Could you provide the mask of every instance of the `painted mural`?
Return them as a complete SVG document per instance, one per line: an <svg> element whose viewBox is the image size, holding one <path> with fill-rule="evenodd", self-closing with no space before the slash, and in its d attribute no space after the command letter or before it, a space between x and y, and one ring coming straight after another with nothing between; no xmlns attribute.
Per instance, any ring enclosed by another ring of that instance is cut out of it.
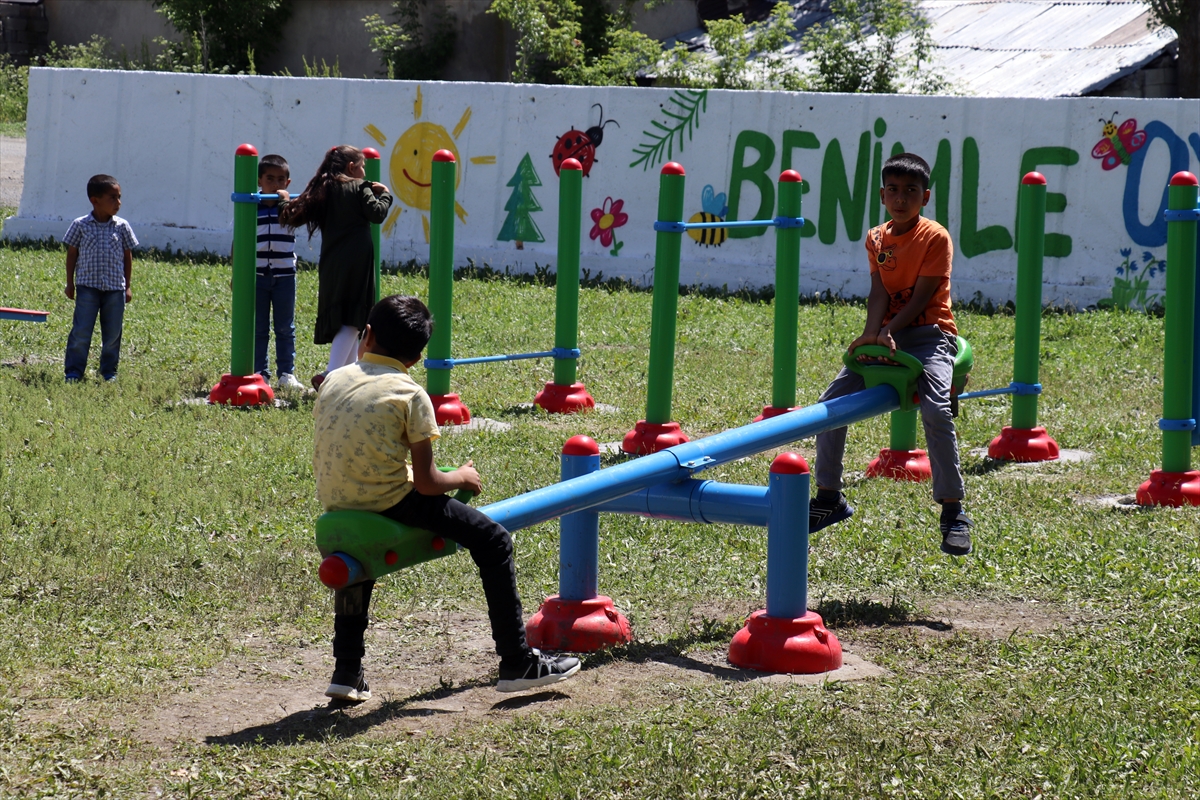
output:
<svg viewBox="0 0 1200 800"><path fill-rule="evenodd" d="M776 181L783 170L794 169L803 176L801 291L863 296L870 286L863 241L867 230L887 218L878 198L882 162L894 152L917 152L931 164L931 200L924 213L949 228L955 244L954 287L957 297L1007 301L1015 293L1017 190L1022 174L1037 170L1048 179L1045 282L1047 302L1139 308L1162 300L1167 180L1177 170L1200 172L1200 114L1195 100L953 98L350 80L111 72L36 68L31 74L25 189L18 216L5 224L4 237L61 237L67 222L86 209L85 182L95 172L111 172L122 181L125 214L148 246L227 252L232 222L232 152L241 141L288 158L295 178L307 179L329 145L344 143L378 146L397 202L385 224L383 259L392 262L428 258L430 157L438 148L452 151L458 160L455 218L456 259L530 271L557 258L558 171L565 158L578 158L585 174L580 230L582 268L652 283L659 169L670 160L686 169L684 219L711 222L772 218L776 213ZM682 257L682 281L721 286L764 286L773 280L775 238L767 228L713 228L688 232ZM299 243L301 256L315 258L320 238Z"/></svg>

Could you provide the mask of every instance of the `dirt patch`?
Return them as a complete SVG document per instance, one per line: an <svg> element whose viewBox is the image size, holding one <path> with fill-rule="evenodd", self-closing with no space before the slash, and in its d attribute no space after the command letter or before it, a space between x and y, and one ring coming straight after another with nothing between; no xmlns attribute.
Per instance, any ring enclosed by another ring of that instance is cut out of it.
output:
<svg viewBox="0 0 1200 800"><path fill-rule="evenodd" d="M0 207L15 208L19 205L23 187L24 166L26 151L26 140L22 138L3 136L0 139Z"/></svg>

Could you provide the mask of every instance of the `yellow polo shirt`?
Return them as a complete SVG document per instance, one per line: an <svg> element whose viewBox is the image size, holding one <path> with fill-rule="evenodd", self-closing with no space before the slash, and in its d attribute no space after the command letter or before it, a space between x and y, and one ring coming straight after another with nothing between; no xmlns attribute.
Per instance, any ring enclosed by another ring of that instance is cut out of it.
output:
<svg viewBox="0 0 1200 800"><path fill-rule="evenodd" d="M382 511L396 504L413 489L410 450L411 444L439 437L439 431L430 397L408 374L403 364L395 359L367 353L355 363L330 372L322 384L314 407L315 427L313 466L319 500L326 510L351 510Z"/></svg>

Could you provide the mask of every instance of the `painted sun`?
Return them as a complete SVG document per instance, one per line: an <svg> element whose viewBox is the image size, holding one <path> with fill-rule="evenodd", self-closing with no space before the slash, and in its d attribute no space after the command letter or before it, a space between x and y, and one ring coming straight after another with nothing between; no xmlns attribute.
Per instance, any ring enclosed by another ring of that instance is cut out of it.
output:
<svg viewBox="0 0 1200 800"><path fill-rule="evenodd" d="M431 164L433 154L442 148L453 153L457 162L461 163L457 141L471 119L472 109L468 106L450 132L444 126L428 121L421 121L423 106L422 90L418 86L414 107L414 123L397 139L391 151L388 168L391 187L399 203L382 226L383 233L390 237L394 227L405 207L424 212L421 216L425 242L429 243L429 219L427 214L431 204ZM382 147L387 144L387 136L375 125L369 124L363 130ZM496 164L496 155L482 155L468 158L472 164ZM456 200L455 207L456 214L465 224L468 212ZM461 183L464 169L456 171L456 190Z"/></svg>

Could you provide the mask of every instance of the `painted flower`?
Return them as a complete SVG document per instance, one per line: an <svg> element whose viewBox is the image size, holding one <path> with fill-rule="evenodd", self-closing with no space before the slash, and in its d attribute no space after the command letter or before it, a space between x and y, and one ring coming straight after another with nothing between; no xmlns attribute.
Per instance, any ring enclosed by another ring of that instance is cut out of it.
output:
<svg viewBox="0 0 1200 800"><path fill-rule="evenodd" d="M623 200L614 200L610 197L606 197L601 207L592 209L590 215L594 223L589 235L592 240L599 238L601 243L605 247L609 247L613 244L615 228L624 226L629 219L628 215L622 212Z"/></svg>
<svg viewBox="0 0 1200 800"><path fill-rule="evenodd" d="M1132 248L1122 248L1120 251L1121 256L1127 258L1132 254Z"/></svg>
<svg viewBox="0 0 1200 800"><path fill-rule="evenodd" d="M1144 251L1142 255L1143 260L1148 264L1155 260L1155 256L1149 251Z"/></svg>

